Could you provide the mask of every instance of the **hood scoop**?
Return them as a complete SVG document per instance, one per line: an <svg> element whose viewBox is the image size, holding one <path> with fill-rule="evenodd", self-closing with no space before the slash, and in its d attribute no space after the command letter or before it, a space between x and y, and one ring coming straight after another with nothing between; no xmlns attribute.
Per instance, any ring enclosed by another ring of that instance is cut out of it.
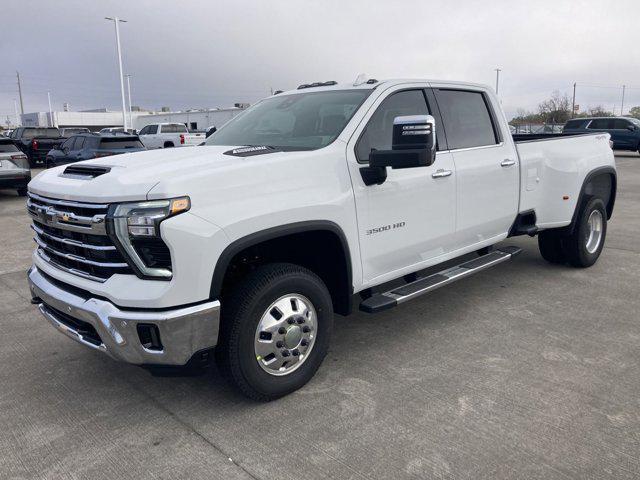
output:
<svg viewBox="0 0 640 480"><path fill-rule="evenodd" d="M108 173L111 169L111 167L104 166L84 165L72 165L67 167L61 175L63 177L85 180L89 180Z"/></svg>

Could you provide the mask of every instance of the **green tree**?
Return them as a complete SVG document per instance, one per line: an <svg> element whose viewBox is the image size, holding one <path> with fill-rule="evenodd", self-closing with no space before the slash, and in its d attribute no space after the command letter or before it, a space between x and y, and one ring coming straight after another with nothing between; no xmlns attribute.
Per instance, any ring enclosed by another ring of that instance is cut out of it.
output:
<svg viewBox="0 0 640 480"><path fill-rule="evenodd" d="M635 106L630 109L628 115L635 118L640 119L640 106Z"/></svg>

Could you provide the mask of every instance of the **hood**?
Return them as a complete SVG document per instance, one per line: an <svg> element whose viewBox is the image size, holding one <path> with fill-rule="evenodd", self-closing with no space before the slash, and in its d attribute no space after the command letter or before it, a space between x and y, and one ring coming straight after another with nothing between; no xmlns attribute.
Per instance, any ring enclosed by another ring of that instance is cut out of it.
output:
<svg viewBox="0 0 640 480"><path fill-rule="evenodd" d="M148 198L159 198L158 194L169 196L176 196L188 194L189 181L195 178L209 177L230 169L245 168L250 163L298 155L304 152L271 152L249 157L240 157L223 153L238 147L222 146L197 146L152 150L112 156L75 163L70 165L107 167L109 171L94 178L81 178L64 175L64 171L70 164L43 171L30 182L29 190L39 195L66 200L96 203L106 203L144 200ZM155 195L148 195L153 188Z"/></svg>

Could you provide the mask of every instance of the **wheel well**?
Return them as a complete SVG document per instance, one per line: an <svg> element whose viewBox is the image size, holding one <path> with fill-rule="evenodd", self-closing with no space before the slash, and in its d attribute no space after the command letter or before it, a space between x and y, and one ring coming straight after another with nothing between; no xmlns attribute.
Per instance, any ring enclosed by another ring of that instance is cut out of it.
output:
<svg viewBox="0 0 640 480"><path fill-rule="evenodd" d="M347 316L352 310L352 283L350 258L346 241L343 236L332 229L305 229L301 231L284 232L276 236L271 235L267 232L263 235L257 234L248 240L235 242L222 253L215 270L211 290L211 298L223 298L247 274L260 265L278 262L292 263L309 269L321 278L327 287L331 295L335 312Z"/></svg>
<svg viewBox="0 0 640 480"><path fill-rule="evenodd" d="M164 141L164 148L170 147L174 147L174 143L170 141L166 141L165 143Z"/></svg>
<svg viewBox="0 0 640 480"><path fill-rule="evenodd" d="M616 194L616 176L612 173L598 173L588 178L583 189L583 195L581 195L581 200L588 197L596 197L602 199L605 204L607 213L607 218L610 219L612 215Z"/></svg>

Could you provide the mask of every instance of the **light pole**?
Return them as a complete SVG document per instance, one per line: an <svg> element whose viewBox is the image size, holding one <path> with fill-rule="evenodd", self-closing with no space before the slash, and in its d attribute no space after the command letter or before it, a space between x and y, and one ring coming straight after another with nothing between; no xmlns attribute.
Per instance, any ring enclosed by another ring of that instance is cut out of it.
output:
<svg viewBox="0 0 640 480"><path fill-rule="evenodd" d="M573 86L573 90L572 105L571 118L574 118L576 107L575 109L576 93L577 82L574 82Z"/></svg>
<svg viewBox="0 0 640 480"><path fill-rule="evenodd" d="M48 102L49 110L49 121L50 125L48 126L54 127L55 125L51 103L51 98L50 93L51 92L47 91Z"/></svg>
<svg viewBox="0 0 640 480"><path fill-rule="evenodd" d="M123 127L126 131L127 126L126 117L126 107L125 103L124 82L122 63L121 47L120 43L119 28L119 22L125 23L128 21L114 17L105 17L106 20L113 21L115 26L115 31L117 51L118 61L121 92L122 107Z"/></svg>
<svg viewBox="0 0 640 480"><path fill-rule="evenodd" d="M497 68L495 69L496 73L496 88L495 86L496 95L498 95L499 91L499 77L501 70L502 69Z"/></svg>
<svg viewBox="0 0 640 480"><path fill-rule="evenodd" d="M624 105L625 95L626 85L623 85L622 88L622 92L621 111L621 116L624 116Z"/></svg>
<svg viewBox="0 0 640 480"><path fill-rule="evenodd" d="M125 76L127 80L128 98L129 110L129 120L130 128L133 128L132 115L131 91L130 82L131 74L125 74Z"/></svg>

